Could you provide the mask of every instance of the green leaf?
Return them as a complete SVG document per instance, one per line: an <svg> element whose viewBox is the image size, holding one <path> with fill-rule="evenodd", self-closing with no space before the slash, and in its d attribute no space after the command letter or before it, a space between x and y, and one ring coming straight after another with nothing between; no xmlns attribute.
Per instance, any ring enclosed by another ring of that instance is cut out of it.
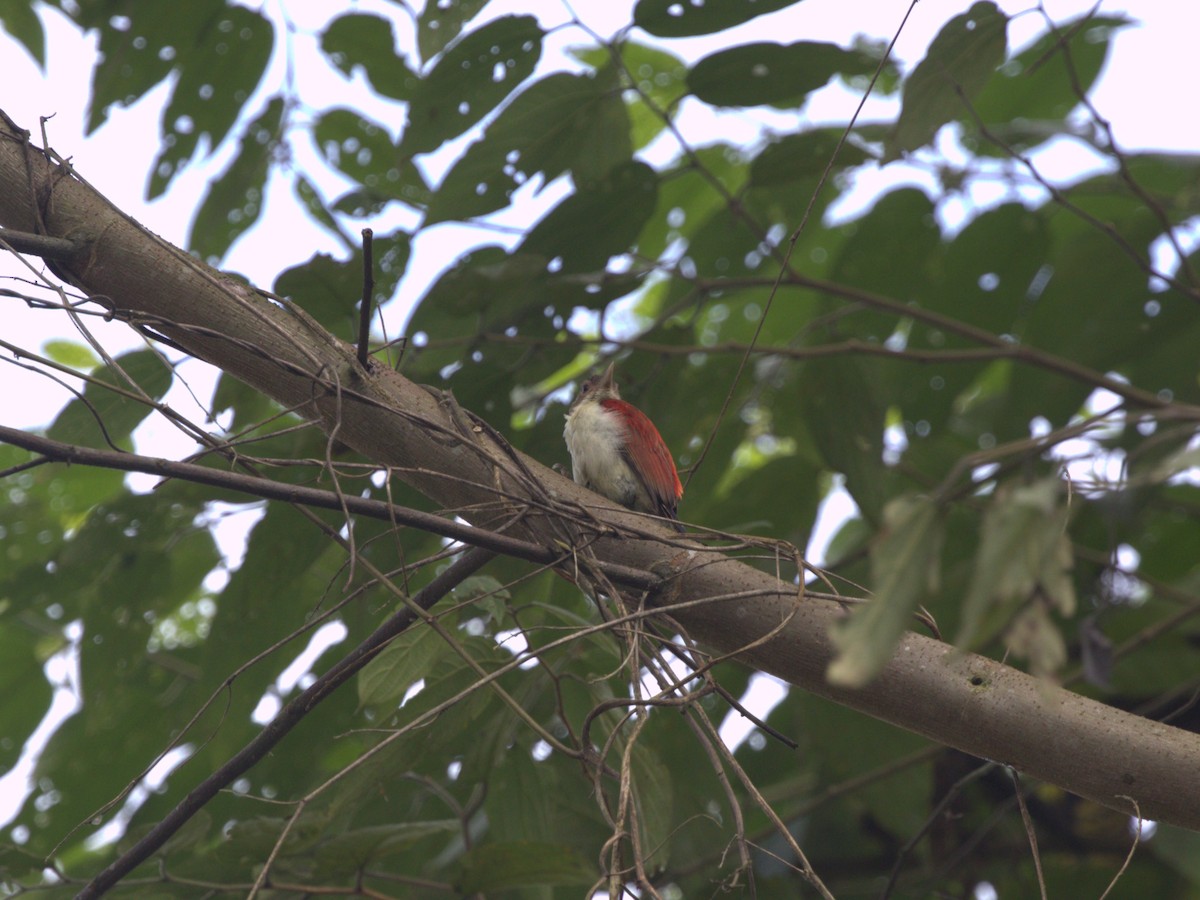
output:
<svg viewBox="0 0 1200 900"><path fill-rule="evenodd" d="M313 138L327 163L362 185L365 190L352 192L340 199L336 205L339 212L380 212L390 198L410 205L422 205L428 202L430 192L422 174L410 158L403 156L393 142L385 126L344 108L336 108L321 114L314 128Z"/></svg>
<svg viewBox="0 0 1200 900"><path fill-rule="evenodd" d="M1067 124L1062 120L1081 102L1080 96L1090 90L1103 67L1111 48L1111 38L1119 30L1132 24L1132 20L1122 16L1095 16L1090 14L1057 24L1053 33L1044 34L1030 46L1001 66L996 76L987 81L973 104L975 113L984 124L1001 127L1007 143L1012 136L1006 128L1017 119L1047 121L1056 127ZM961 117L969 130L974 130L975 120L970 114Z"/></svg>
<svg viewBox="0 0 1200 900"><path fill-rule="evenodd" d="M866 521L858 516L852 516L843 523L832 538L826 551L826 564L832 567L844 562L847 557L856 556L863 547L867 544L872 533Z"/></svg>
<svg viewBox="0 0 1200 900"><path fill-rule="evenodd" d="M175 68L188 64L190 53L213 19L228 9L222 0L195 0L175 7L170 15L162 15L158 7L125 5L120 16L114 15L107 4L89 4L78 7L75 17L82 27L96 29L99 34L99 56L92 74L92 87L86 129L89 134L104 124L112 105L130 106L171 73Z"/></svg>
<svg viewBox="0 0 1200 900"><path fill-rule="evenodd" d="M476 848L468 853L464 861L464 871L457 886L463 894L490 891L496 891L525 886L577 886L591 884L596 876L595 867L576 851L571 848L555 843L526 841L493 841Z"/></svg>
<svg viewBox="0 0 1200 900"><path fill-rule="evenodd" d="M806 367L799 410L812 435L814 443L830 469L845 475L847 488L864 516L871 522L879 522L887 495L887 470L882 463L885 411L879 397L879 371L876 361L859 358L835 357L816 361Z"/></svg>
<svg viewBox="0 0 1200 900"><path fill-rule="evenodd" d="M674 815L674 788L671 770L660 755L648 741L637 741L632 750L633 795L636 799L641 829L641 846L645 849L648 868L652 871L663 871L670 862L672 845L671 838L677 826Z"/></svg>
<svg viewBox="0 0 1200 900"><path fill-rule="evenodd" d="M0 768L8 772L18 760L26 742L49 710L53 692L42 670L45 660L38 655L39 645L34 633L11 618L0 619L0 688L6 700L0 707Z"/></svg>
<svg viewBox="0 0 1200 900"><path fill-rule="evenodd" d="M687 93L687 68L682 59L664 50L625 40L617 47L624 70L622 77L634 90L625 95L632 127L632 139L635 150L643 148L665 129L668 119L673 118L678 103ZM573 55L599 72L612 65L611 50L605 46L574 51Z"/></svg>
<svg viewBox="0 0 1200 900"><path fill-rule="evenodd" d="M326 162L354 180L372 188L380 187L385 167L399 160L399 155L386 127L345 108L335 108L321 114L313 128L313 138Z"/></svg>
<svg viewBox="0 0 1200 900"><path fill-rule="evenodd" d="M1051 253L1046 261L1051 275L1036 303L1031 306L1021 336L1022 342L1101 372L1122 371L1140 356L1162 353L1169 359L1181 360L1179 337L1194 333L1195 317L1165 294L1161 316L1149 314L1145 275L1121 252L1114 252L1112 238L1088 226L1075 235L1052 235ZM1015 419L1025 434L1029 418L1039 415L1058 425L1075 415L1093 387L1064 378L1051 383L1025 366L1016 366L1006 398L1005 413ZM1125 215L1120 211L1095 210L1129 247L1148 247L1161 231L1152 213L1139 203ZM1198 382L1193 378L1172 377L1167 390L1194 391ZM1056 218L1052 224L1061 227L1063 220Z"/></svg>
<svg viewBox="0 0 1200 900"><path fill-rule="evenodd" d="M796 722L806 738L801 753L818 764L818 784L842 783L868 775L861 788L852 794L856 815L868 815L880 826L894 834L909 834L921 827L928 814L930 795L936 791L932 762L904 768L888 777L879 778L895 761L928 745L926 739L829 700L799 691L791 691L788 702L797 702Z"/></svg>
<svg viewBox="0 0 1200 900"><path fill-rule="evenodd" d="M492 772L491 786L484 804L493 833L515 839L533 841L551 841L562 836L555 831L562 825L559 797L569 786L561 781L559 768L546 760L534 761L527 747L518 743L502 754Z"/></svg>
<svg viewBox="0 0 1200 900"><path fill-rule="evenodd" d="M271 23L258 13L240 6L230 6L208 19L200 30L191 37L192 44L178 65L179 77L162 117L162 149L153 166L147 194L152 199L161 195L194 154L202 137L206 137L210 153L223 142L245 108L265 72L273 47L274 32Z"/></svg>
<svg viewBox="0 0 1200 900"><path fill-rule="evenodd" d="M832 267L832 277L840 283L847 283L905 302L916 302L929 293L930 272L939 269L937 263L942 247L941 233L936 222L934 205L924 192L911 188L900 188L882 196L867 215L856 221ZM844 326L861 339L882 343L896 331L896 317L892 312L858 312Z"/></svg>
<svg viewBox="0 0 1200 900"><path fill-rule="evenodd" d="M235 433L267 418L278 411L278 406L269 398L260 392L251 388L242 381L226 373L221 373L213 392L212 411L215 415L227 410L233 410L234 417L228 431Z"/></svg>
<svg viewBox="0 0 1200 900"><path fill-rule="evenodd" d="M524 293L531 284L544 271L545 259L523 255L511 256L500 247L485 246L474 249L441 274L418 308L418 314L436 312L445 314L450 319L462 319L487 310L492 303L510 293Z"/></svg>
<svg viewBox="0 0 1200 900"><path fill-rule="evenodd" d="M280 138L284 105L282 98L274 97L258 118L243 131L239 153L223 174L209 184L205 197L191 227L188 240L189 248L209 262L219 261L228 251L231 245L257 222L262 213L268 170Z"/></svg>
<svg viewBox="0 0 1200 900"><path fill-rule="evenodd" d="M481 139L470 146L448 173L430 201L423 226L451 219L464 220L506 207L517 187L539 173L546 184L570 169L580 182L599 179L617 164L632 156L628 116L623 103L602 78L558 73L537 82L515 98L488 127Z"/></svg>
<svg viewBox="0 0 1200 900"><path fill-rule="evenodd" d="M651 110L640 96L630 99L630 113L633 124L634 147L639 148L644 146L665 127L661 114L673 115L677 105L687 93L687 67L681 58L662 49L628 41L620 45L621 59L640 95L644 95L657 109Z"/></svg>
<svg viewBox="0 0 1200 900"><path fill-rule="evenodd" d="M717 106L743 107L765 105L789 108L801 105L806 95L822 87L836 74L851 76L871 74L878 63L861 51L844 49L834 44L821 42L801 42L785 45L764 42L738 46L712 54L696 63L687 75L687 87L697 98Z"/></svg>
<svg viewBox="0 0 1200 900"><path fill-rule="evenodd" d="M889 502L884 511L883 529L870 548L872 592L870 601L853 612L848 621L834 630L832 637L838 654L828 668L827 677L831 684L846 687L860 687L870 681L891 658L895 645L906 629L912 612L933 588L943 538L940 514L936 504L925 496L904 496Z"/></svg>
<svg viewBox="0 0 1200 900"><path fill-rule="evenodd" d="M321 36L321 49L341 72L351 77L360 66L376 92L391 99L408 100L420 79L395 52L396 42L391 20L370 14L349 13L336 18Z"/></svg>
<svg viewBox="0 0 1200 900"><path fill-rule="evenodd" d="M409 821L359 828L337 835L319 844L311 853L319 879L334 879L355 875L372 863L398 854L411 845L432 836L450 840L461 830L461 823L457 819Z"/></svg>
<svg viewBox="0 0 1200 900"><path fill-rule="evenodd" d="M358 309L361 304L363 277L363 257L361 243L357 243L348 259L338 260L326 254L317 254L307 262L284 271L274 284L274 292L292 299L325 326L349 339L357 334ZM411 249L410 237L404 230L385 235L375 235L373 239L375 278L373 301L376 307L391 299L406 269Z"/></svg>
<svg viewBox="0 0 1200 900"><path fill-rule="evenodd" d="M774 187L802 180L815 182L834 158L834 151L838 152L835 162L836 168L843 171L867 162L870 158L864 150L852 143L843 143L839 151L838 146L842 133L842 129L807 129L801 132L776 136L759 152L750 165L750 185L754 187Z"/></svg>
<svg viewBox="0 0 1200 900"><path fill-rule="evenodd" d="M45 342L42 346L42 352L51 359L60 364L82 372L91 371L100 365L100 361L89 346L78 342L64 339L52 339Z"/></svg>
<svg viewBox="0 0 1200 900"><path fill-rule="evenodd" d="M720 0L716 2L698 3L691 0L639 0L634 10L634 24L657 37L683 37L706 34L728 29L757 17L795 4L799 0Z"/></svg>
<svg viewBox="0 0 1200 900"><path fill-rule="evenodd" d="M101 384L88 384L84 389L83 398L74 400L65 407L48 429L47 436L66 443L130 450L129 438L133 431L153 410L152 403L162 398L171 384L172 374L156 353L143 349L117 357L114 362L120 370L107 366L93 374ZM114 385L128 393L144 393L149 398L143 402L108 390L102 384Z"/></svg>
<svg viewBox="0 0 1200 900"><path fill-rule="evenodd" d="M316 188L309 179L301 175L297 175L295 185L296 197L312 218L337 237L348 247L353 248L354 241L333 215Z"/></svg>
<svg viewBox="0 0 1200 900"><path fill-rule="evenodd" d="M894 130L886 141L884 161L890 161L929 142L942 125L965 114L965 105L972 101L1004 60L1007 44L1006 35L1007 17L989 0L980 0L969 11L950 20L933 40L926 55L906 81L904 87L901 112Z"/></svg>
<svg viewBox="0 0 1200 900"><path fill-rule="evenodd" d="M610 257L630 251L637 236L656 207L658 178L653 169L641 162L628 162L615 167L599 180L581 186L534 226L519 249L523 252L539 254L549 259L560 258L563 272L602 270Z"/></svg>
<svg viewBox="0 0 1200 900"><path fill-rule="evenodd" d="M686 161L661 173L658 189L658 207L646 224L638 240L639 253L648 258L657 260L673 240L680 238L691 239L715 213L725 208L725 198L709 179L714 178L729 195L736 195L745 183L749 169L742 157L728 145L718 144L696 149L695 157L703 170Z"/></svg>
<svg viewBox="0 0 1200 900"><path fill-rule="evenodd" d="M1200 447L1190 445L1179 448L1163 459L1150 471L1143 476L1150 482L1164 483L1174 477L1190 470L1200 469Z"/></svg>
<svg viewBox="0 0 1200 900"><path fill-rule="evenodd" d="M433 629L418 622L393 641L360 671L357 682L360 706L371 707L387 712L393 711L414 684L432 673L436 663L452 653L450 645Z"/></svg>
<svg viewBox="0 0 1200 900"><path fill-rule="evenodd" d="M977 635L988 632L985 622L1003 622L1040 587L1064 615L1072 614L1075 605L1074 590L1068 573L1071 565L1071 553L1067 530L1069 511L1060 501L1062 488L1058 478L1047 478L1031 484L1012 487L1004 486L997 491L984 517L972 578L963 606L963 621L954 643L962 648L968 646ZM1031 620L1025 624L1036 631L1039 621Z"/></svg>
<svg viewBox="0 0 1200 900"><path fill-rule="evenodd" d="M46 64L46 41L43 26L31 3L26 0L0 0L0 23L7 34L22 44L44 72Z"/></svg>
<svg viewBox="0 0 1200 900"><path fill-rule="evenodd" d="M543 33L534 16L504 16L461 38L448 49L430 73L422 79L413 91L408 113L408 122L400 147L406 154L413 155L435 150L447 140L460 134L488 114L533 72L540 58Z"/></svg>
<svg viewBox="0 0 1200 900"><path fill-rule="evenodd" d="M461 33L463 26L478 14L487 4L489 0L454 0L454 2L428 2L424 4L417 22L417 46L422 59L428 60L440 52Z"/></svg>
<svg viewBox="0 0 1200 900"><path fill-rule="evenodd" d="M79 475L87 483L99 471L77 466L39 466L10 476L0 482L0 539L4 564L0 568L0 612L9 616L29 610L44 610L61 591L56 566L46 566L61 554L66 529L78 526L80 515L100 499L120 489L120 473L104 473L101 491L77 489L76 479ZM0 471L27 464L36 458L34 454L10 444L0 444Z"/></svg>

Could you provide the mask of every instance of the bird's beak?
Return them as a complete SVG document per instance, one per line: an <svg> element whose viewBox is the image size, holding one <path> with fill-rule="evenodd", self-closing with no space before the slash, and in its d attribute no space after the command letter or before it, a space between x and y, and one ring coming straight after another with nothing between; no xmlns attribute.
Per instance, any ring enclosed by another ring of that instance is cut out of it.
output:
<svg viewBox="0 0 1200 900"><path fill-rule="evenodd" d="M604 372L596 385L597 389L608 391L615 391L616 388L614 380L615 372L615 361L612 361Z"/></svg>

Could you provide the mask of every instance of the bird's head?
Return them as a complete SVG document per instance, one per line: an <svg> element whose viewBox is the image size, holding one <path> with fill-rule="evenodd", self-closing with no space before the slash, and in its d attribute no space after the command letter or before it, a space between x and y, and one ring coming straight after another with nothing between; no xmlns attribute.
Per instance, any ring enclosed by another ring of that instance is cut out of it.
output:
<svg viewBox="0 0 1200 900"><path fill-rule="evenodd" d="M602 374L592 376L584 381L571 406L571 410L586 402L600 402L607 399L620 399L619 389L614 379L615 367L615 362L612 362Z"/></svg>

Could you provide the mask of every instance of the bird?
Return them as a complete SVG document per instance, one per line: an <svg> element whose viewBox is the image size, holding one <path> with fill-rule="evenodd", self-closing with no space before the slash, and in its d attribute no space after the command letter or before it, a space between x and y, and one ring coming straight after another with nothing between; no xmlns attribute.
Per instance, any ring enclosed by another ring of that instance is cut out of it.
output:
<svg viewBox="0 0 1200 900"><path fill-rule="evenodd" d="M614 377L615 361L600 375L593 375L584 381L566 416L564 436L571 457L575 482L629 509L668 518L676 531L685 531L677 520L677 509L683 490L672 456L659 432L646 415L621 397Z"/></svg>

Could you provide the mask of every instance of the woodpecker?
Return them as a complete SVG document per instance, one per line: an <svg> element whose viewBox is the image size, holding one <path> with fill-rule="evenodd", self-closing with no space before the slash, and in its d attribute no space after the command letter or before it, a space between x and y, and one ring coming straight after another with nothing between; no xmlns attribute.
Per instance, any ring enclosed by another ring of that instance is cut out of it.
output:
<svg viewBox="0 0 1200 900"><path fill-rule="evenodd" d="M583 384L567 414L564 435L572 460L574 481L629 509L676 520L678 503L683 491L672 456L658 431L647 416L631 404L621 399L614 377L614 363L602 375L589 377ZM685 531L677 521L672 521L677 531Z"/></svg>

